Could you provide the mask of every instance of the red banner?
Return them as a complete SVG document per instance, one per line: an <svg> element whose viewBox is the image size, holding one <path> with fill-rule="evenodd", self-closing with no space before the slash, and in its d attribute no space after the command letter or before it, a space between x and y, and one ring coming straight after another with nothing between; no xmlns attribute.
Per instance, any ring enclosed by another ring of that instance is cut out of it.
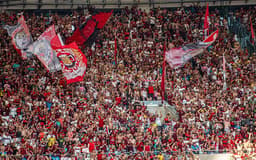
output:
<svg viewBox="0 0 256 160"><path fill-rule="evenodd" d="M62 67L62 71L67 82L67 84L73 83L76 82L83 81L83 78L85 74L87 65L87 60L85 56L80 50L75 42L72 43L61 47L57 49L56 50L57 56L60 62Z"/></svg>

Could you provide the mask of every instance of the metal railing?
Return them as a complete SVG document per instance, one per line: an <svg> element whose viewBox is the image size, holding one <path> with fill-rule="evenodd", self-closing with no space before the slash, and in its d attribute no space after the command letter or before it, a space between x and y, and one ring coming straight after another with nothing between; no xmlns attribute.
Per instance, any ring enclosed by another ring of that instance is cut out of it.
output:
<svg viewBox="0 0 256 160"><path fill-rule="evenodd" d="M3 0L1 1L0 2L0 7L1 7L24 6L26 9L26 6L40 6L44 5L53 6L88 6L86 5L97 6L101 8L102 8L110 6L117 6L118 9L121 6L134 6L132 5L141 6L146 6L150 7L153 6L158 6L160 5L164 7L172 7L182 6L188 4L202 3L200 4L202 5L206 5L204 4L209 3L210 7L211 5L215 6L216 5L222 6L223 5L249 5L256 4L256 2L255 1L235 0L166 0L152 0L136 1L132 0L128 1L116 0L117 1L109 0L104 0L106 1L98 0L90 0L70 1L49 1L45 2L44 0L36 2L23 1L11 0Z"/></svg>
<svg viewBox="0 0 256 160"><path fill-rule="evenodd" d="M179 152L175 151L165 152L160 151L140 152L109 152L103 153L107 158L107 160L111 159L113 157L121 158L121 155L126 155L131 157L142 156L146 157L162 155L164 159L168 159L174 156L181 158L189 156L189 155L193 157L208 156L212 157L214 155L222 155L222 157L224 157L223 155L227 155L225 156L230 158L228 159L236 159L234 158L241 155L236 155L226 151L222 152L214 150L207 150L207 151L200 153L196 153L191 151ZM6 158L7 160L16 159L23 159L30 160L44 158L44 159L48 159L61 160L59 159L71 160L75 159L82 160L88 160L92 158L92 157L96 157L97 153L93 153L89 153L69 154L64 154L66 155L58 154L45 154L41 155L37 154L25 155L2 155L2 158ZM248 156L252 158L256 158L256 154L248 154Z"/></svg>

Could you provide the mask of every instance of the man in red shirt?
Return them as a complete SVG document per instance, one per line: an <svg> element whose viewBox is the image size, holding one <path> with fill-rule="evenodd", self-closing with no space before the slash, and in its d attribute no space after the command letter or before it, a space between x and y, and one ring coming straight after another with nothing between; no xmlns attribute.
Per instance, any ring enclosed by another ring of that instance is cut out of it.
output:
<svg viewBox="0 0 256 160"><path fill-rule="evenodd" d="M153 100L155 99L154 96L154 88L150 82L148 89L148 93L149 97Z"/></svg>

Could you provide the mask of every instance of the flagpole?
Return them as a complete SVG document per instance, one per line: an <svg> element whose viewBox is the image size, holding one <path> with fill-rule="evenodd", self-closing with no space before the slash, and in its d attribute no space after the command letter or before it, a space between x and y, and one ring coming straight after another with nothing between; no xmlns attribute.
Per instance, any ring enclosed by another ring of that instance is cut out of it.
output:
<svg viewBox="0 0 256 160"><path fill-rule="evenodd" d="M162 75L161 83L162 97L162 105L163 105L165 98L165 71L166 65L165 67L166 63L165 65L165 59L166 45L166 41L164 41L163 52L164 52L163 55L164 53L163 58Z"/></svg>
<svg viewBox="0 0 256 160"><path fill-rule="evenodd" d="M204 39L206 39L208 35L208 29L205 29L204 32L205 36L204 34Z"/></svg>
<svg viewBox="0 0 256 160"><path fill-rule="evenodd" d="M225 56L225 51L223 54L223 79L224 81L223 86L223 90L226 90L227 89L226 78L226 66L225 68L226 63Z"/></svg>
<svg viewBox="0 0 256 160"><path fill-rule="evenodd" d="M114 54L115 66L117 66L117 37L115 32L115 44L114 48L115 46Z"/></svg>
<svg viewBox="0 0 256 160"><path fill-rule="evenodd" d="M254 29L253 31L253 25L251 20L251 16L250 18L250 22L251 32L252 41L253 45L255 41Z"/></svg>
<svg viewBox="0 0 256 160"><path fill-rule="evenodd" d="M59 38L62 46L64 46L64 43L59 33L57 35Z"/></svg>
<svg viewBox="0 0 256 160"><path fill-rule="evenodd" d="M207 3L205 15L204 24L204 40L209 34L208 35L209 32L209 4Z"/></svg>

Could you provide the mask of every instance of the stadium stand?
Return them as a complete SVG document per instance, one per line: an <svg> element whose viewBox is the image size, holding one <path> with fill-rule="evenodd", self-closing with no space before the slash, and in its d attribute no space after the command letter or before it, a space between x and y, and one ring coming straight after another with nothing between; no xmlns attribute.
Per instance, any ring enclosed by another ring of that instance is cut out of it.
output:
<svg viewBox="0 0 256 160"><path fill-rule="evenodd" d="M252 0L245 6L231 6L237 2L232 0L229 5L217 6L209 5L209 32L219 31L218 38L202 53L192 58L181 67L176 69L166 64L166 69L163 69L164 54L164 47L168 52L173 46L178 47L185 44L198 42L204 40L205 4L194 4L188 7L170 8L164 8L158 7L150 9L148 4L148 12L135 5L123 8L115 9L104 27L97 32L97 36L93 37L91 45L85 44L79 48L87 59L86 72L82 81L68 84L61 71L49 73L44 66L36 56L24 60L17 52L4 26L16 26L19 18L23 15L34 41L49 27L54 24L56 32L62 37L64 44L90 15L104 11L96 8L88 10L84 8L65 10L69 5L62 6L57 10L37 10L47 9L47 5L32 5L28 0L17 6L11 4L16 1L1 1L0 6L4 8L0 14L1 25L0 30L0 123L0 159L9 160L20 159L24 160L41 159L65 160L82 159L105 160L186 160L208 159L218 157L215 159L256 159L256 76L255 72L256 58L254 38L252 38L253 28L255 31L256 11ZM152 104L157 103L163 114L147 110L147 103ZM165 73L165 89L163 92L161 82ZM172 110L164 110L165 104L172 106ZM105 8L116 8L113 4ZM59 1L65 3L72 3L67 0ZM94 2L105 3L105 1L94 1ZM53 4L53 9L59 8ZM23 4L22 13L20 10Z"/></svg>

